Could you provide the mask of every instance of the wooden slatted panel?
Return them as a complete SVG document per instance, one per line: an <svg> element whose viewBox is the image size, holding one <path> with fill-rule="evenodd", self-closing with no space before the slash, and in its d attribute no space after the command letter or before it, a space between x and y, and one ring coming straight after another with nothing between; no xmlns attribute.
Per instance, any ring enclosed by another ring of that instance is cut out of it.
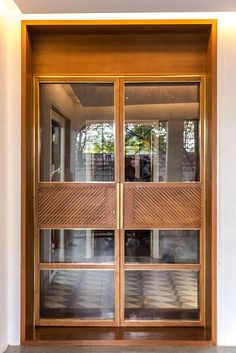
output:
<svg viewBox="0 0 236 353"><path fill-rule="evenodd" d="M197 183L195 184L177 184L173 185L169 184L147 185L140 185L124 184L124 228L130 228L134 227L147 228L197 228L201 226L201 185Z"/></svg>
<svg viewBox="0 0 236 353"><path fill-rule="evenodd" d="M84 184L75 184L44 183L38 185L38 227L42 228L65 227L89 227L94 228L109 227L114 228L116 224L116 196L115 185L107 184L98 185Z"/></svg>

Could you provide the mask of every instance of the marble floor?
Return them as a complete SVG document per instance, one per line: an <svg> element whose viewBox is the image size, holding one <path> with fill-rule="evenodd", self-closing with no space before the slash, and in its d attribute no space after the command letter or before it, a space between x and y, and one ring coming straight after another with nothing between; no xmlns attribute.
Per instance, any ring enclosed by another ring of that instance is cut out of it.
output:
<svg viewBox="0 0 236 353"><path fill-rule="evenodd" d="M209 348L199 347L146 347L140 347L128 346L124 347L104 346L99 346L69 347L29 347L11 346L7 349L6 353L236 353L236 347L213 347Z"/></svg>

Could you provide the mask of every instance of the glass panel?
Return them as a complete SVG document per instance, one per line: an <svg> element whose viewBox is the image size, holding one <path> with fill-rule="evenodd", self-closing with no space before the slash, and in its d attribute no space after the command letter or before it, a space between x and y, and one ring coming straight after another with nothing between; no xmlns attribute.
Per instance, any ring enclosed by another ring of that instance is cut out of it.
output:
<svg viewBox="0 0 236 353"><path fill-rule="evenodd" d="M114 272L110 270L42 270L40 273L40 318L72 318L87 319L91 320L96 319L114 319Z"/></svg>
<svg viewBox="0 0 236 353"><path fill-rule="evenodd" d="M125 86L125 180L130 182L134 181L147 182L175 182L198 181L200 172L199 167L199 125L200 114L199 93L200 83L127 83Z"/></svg>
<svg viewBox="0 0 236 353"><path fill-rule="evenodd" d="M44 230L40 230L40 261L48 263L68 262L77 263L109 263L114 262L114 231L112 230L67 229L46 229Z"/></svg>
<svg viewBox="0 0 236 353"><path fill-rule="evenodd" d="M186 270L178 271L155 271L157 270L139 271L125 271L125 320L199 320L199 271Z"/></svg>
<svg viewBox="0 0 236 353"><path fill-rule="evenodd" d="M199 230L125 230L125 261L135 263L190 263L194 264L199 262Z"/></svg>
<svg viewBox="0 0 236 353"><path fill-rule="evenodd" d="M115 162L114 149L114 85L109 83L42 83L40 86L40 138L41 142L40 151L40 181L114 181L114 166Z"/></svg>

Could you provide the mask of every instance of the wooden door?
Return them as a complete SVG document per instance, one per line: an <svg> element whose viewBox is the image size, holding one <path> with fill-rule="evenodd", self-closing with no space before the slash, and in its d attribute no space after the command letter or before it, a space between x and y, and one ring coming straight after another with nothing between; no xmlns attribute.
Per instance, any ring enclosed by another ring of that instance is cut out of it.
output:
<svg viewBox="0 0 236 353"><path fill-rule="evenodd" d="M117 325L119 308L119 268L118 261L119 243L117 194L119 179L119 148L118 129L119 107L117 99L118 79L79 78L75 80L39 79L36 83L36 96L39 109L36 142L37 153L35 190L36 198L36 306L36 325Z"/></svg>
<svg viewBox="0 0 236 353"><path fill-rule="evenodd" d="M128 78L122 80L121 87L123 138L122 200L123 208L122 213L121 258L121 292L123 296L121 303L122 323L126 326L151 326L161 325L187 326L204 324L204 244L205 240L204 215L204 85L203 79L184 79Z"/></svg>
<svg viewBox="0 0 236 353"><path fill-rule="evenodd" d="M35 224L36 255L35 260L36 295L35 306L36 325L95 326L200 326L204 324L204 110L204 83L202 78L160 78L156 77L146 78L79 78L41 78L36 80L36 164L35 195L36 199Z"/></svg>

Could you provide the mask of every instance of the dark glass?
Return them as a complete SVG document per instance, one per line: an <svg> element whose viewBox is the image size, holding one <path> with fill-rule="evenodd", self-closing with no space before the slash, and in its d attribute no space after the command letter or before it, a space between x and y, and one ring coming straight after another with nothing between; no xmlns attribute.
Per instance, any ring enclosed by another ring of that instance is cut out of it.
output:
<svg viewBox="0 0 236 353"><path fill-rule="evenodd" d="M125 86L125 180L129 182L137 181L144 182L174 182L199 181L200 170L199 159L200 150L199 125L200 116L199 83L127 83Z"/></svg>
<svg viewBox="0 0 236 353"><path fill-rule="evenodd" d="M69 263L110 263L114 262L114 231L112 230L67 229L47 229L43 230L40 230L40 261L47 263L58 263L62 262Z"/></svg>
<svg viewBox="0 0 236 353"><path fill-rule="evenodd" d="M73 318L91 320L114 319L114 272L110 270L42 270L40 273L40 318L54 319Z"/></svg>
<svg viewBox="0 0 236 353"><path fill-rule="evenodd" d="M193 263L191 264L199 263L199 230L125 230L125 261L133 263Z"/></svg>
<svg viewBox="0 0 236 353"><path fill-rule="evenodd" d="M153 321L158 320L199 320L199 316L200 312L199 307L199 271L186 270L178 271L159 271L155 270L143 271L140 270L136 271L127 271L125 273L125 319L134 321L143 320L149 320Z"/></svg>
<svg viewBox="0 0 236 353"><path fill-rule="evenodd" d="M97 181L114 181L114 165L115 161L114 146L115 135L114 120L114 85L110 83L40 83L40 181Z"/></svg>

